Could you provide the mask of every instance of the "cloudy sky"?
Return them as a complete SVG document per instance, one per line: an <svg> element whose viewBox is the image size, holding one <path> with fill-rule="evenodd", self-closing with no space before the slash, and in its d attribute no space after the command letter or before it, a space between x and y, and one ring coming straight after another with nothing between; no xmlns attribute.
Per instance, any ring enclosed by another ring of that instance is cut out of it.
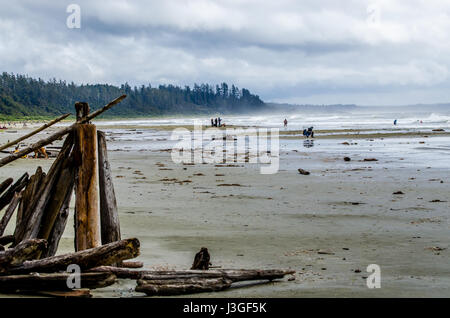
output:
<svg viewBox="0 0 450 318"><path fill-rule="evenodd" d="M56 0L0 0L0 71L13 72L46 79L54 78L81 83L102 83L119 84L127 82L131 85L162 84L191 85L195 82L218 83L224 81L248 88L266 101L321 104L354 103L365 105L391 105L421 103L450 102L450 0L275 0L271 1L251 0L178 0L138 1L110 0L106 1ZM81 10L81 28L67 28L68 4L78 4Z"/></svg>

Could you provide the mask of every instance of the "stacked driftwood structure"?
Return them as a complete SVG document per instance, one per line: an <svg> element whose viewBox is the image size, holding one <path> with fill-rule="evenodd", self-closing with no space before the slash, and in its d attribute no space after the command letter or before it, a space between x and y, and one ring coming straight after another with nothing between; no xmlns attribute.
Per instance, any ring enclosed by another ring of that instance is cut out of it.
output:
<svg viewBox="0 0 450 318"><path fill-rule="evenodd" d="M0 184L0 211L6 209L0 221L0 293L17 293L67 297L74 296L81 297L90 296L90 289L105 287L115 283L117 278L137 280L136 291L152 295L174 295L199 292L223 290L230 287L233 282L255 280L271 280L281 278L294 272L279 270L208 270L208 264L201 270L175 271L153 271L129 269L133 267L143 267L141 262L123 262L138 256L140 244L137 238L121 239L119 219L110 166L108 160L105 134L89 122L94 118L123 100L127 96L123 95L97 111L90 113L89 104L80 102L75 104L76 120L74 124L60 130L22 150L0 159L0 167L65 137L64 142L55 160L46 174L40 166L31 177L26 173L16 181L9 177ZM59 243L68 221L70 200L75 192L75 210L74 225L75 231L74 248L75 252L56 256ZM78 265L81 270L81 289L71 289L67 282L73 273L67 272L68 266L73 264ZM0 147L5 149L25 139L67 117L64 115L27 135ZM4 236L5 230L15 211L17 211L15 228L12 234Z"/></svg>

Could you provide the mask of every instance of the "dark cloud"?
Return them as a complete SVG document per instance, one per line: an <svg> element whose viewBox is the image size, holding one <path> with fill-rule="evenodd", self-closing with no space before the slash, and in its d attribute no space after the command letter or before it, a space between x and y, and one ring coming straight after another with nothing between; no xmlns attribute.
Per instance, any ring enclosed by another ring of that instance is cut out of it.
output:
<svg viewBox="0 0 450 318"><path fill-rule="evenodd" d="M422 0L400 1L376 0L372 1L288 0L265 2L255 0L127 1L77 1L81 8L81 29L66 28L67 6L76 1L24 0L15 2L3 1L0 13L0 70L49 79L55 77L79 83L96 82L118 84L128 81L131 85L170 83L182 85L198 82L232 82L241 87L247 87L267 100L307 103L326 103L395 104L449 101L450 34L446 31L450 28L450 3L443 1L433 2L433 6Z"/></svg>

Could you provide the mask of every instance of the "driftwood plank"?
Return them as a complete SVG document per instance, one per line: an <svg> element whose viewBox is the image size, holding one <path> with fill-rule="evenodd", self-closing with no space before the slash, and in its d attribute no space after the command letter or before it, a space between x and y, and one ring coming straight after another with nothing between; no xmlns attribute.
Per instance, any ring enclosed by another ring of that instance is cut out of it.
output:
<svg viewBox="0 0 450 318"><path fill-rule="evenodd" d="M16 192L10 204L6 210L5 213L0 221L0 236L2 236L15 210L21 199L21 194Z"/></svg>
<svg viewBox="0 0 450 318"><path fill-rule="evenodd" d="M4 158L0 159L0 167L1 167L24 156L61 138L73 130L75 124L70 126L69 126L62 129L48 137L43 139L16 153L10 155ZM123 100L127 95L122 95L111 102L102 108L94 112L83 118L76 123L83 123L88 122L102 113L106 111Z"/></svg>
<svg viewBox="0 0 450 318"><path fill-rule="evenodd" d="M99 183L100 205L101 235L102 244L110 243L121 239L120 226L116 198L112 178L110 165L108 160L106 140L104 131L97 131L98 138L98 151L99 173Z"/></svg>
<svg viewBox="0 0 450 318"><path fill-rule="evenodd" d="M114 264L123 260L138 257L140 244L137 238L132 238L115 242L98 247L72 253L50 257L38 260L34 260L25 262L21 265L16 267L11 273L47 272L65 271L70 264L77 264L83 270L100 266Z"/></svg>

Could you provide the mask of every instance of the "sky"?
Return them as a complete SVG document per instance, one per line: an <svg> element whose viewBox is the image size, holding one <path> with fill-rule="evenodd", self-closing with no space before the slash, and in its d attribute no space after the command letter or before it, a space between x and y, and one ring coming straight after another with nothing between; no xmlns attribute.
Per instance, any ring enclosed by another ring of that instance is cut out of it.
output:
<svg viewBox="0 0 450 318"><path fill-rule="evenodd" d="M225 82L249 89L265 101L308 104L402 105L406 104L450 102L450 0L278 0L269 1L253 0L173 0L143 1L109 0L105 1L57 0L0 0L0 72L18 73L46 80L55 78L77 83L105 83L117 85L128 82L131 86L169 84L184 86L199 83L215 84ZM75 3L80 9L79 21L71 7Z"/></svg>

